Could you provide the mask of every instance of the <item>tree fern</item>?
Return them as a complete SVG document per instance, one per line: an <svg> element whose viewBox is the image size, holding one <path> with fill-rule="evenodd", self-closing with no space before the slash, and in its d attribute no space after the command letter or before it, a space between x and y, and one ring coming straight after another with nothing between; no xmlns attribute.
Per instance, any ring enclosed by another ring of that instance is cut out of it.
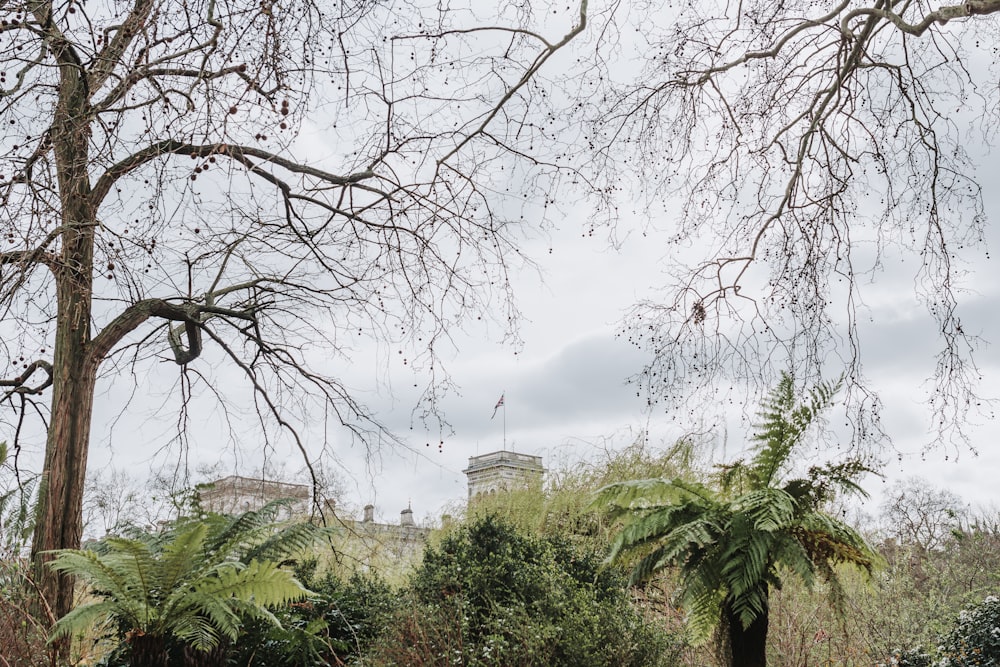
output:
<svg viewBox="0 0 1000 667"><path fill-rule="evenodd" d="M822 412L832 405L841 384L840 379L835 383L821 382L807 391L806 399L797 403L792 375L784 371L777 386L762 403L762 409L758 415L761 421L756 424L752 440L756 444L754 457L749 469L755 487L762 488L772 485L782 469L788 462L792 451Z"/></svg>
<svg viewBox="0 0 1000 667"><path fill-rule="evenodd" d="M89 584L98 599L73 610L54 625L52 639L78 633L95 624L114 628L125 642L148 636L174 639L200 652L218 648L223 638L235 642L247 617L279 624L267 608L300 599L309 593L274 560L244 558L246 553L264 553L280 557L301 549L329 534L328 530L313 526L279 529L268 523L276 514L277 503L239 517L211 516L203 521L181 521L165 533L143 539L109 538L103 541L102 551L61 550L50 565L54 570L74 575Z"/></svg>
<svg viewBox="0 0 1000 667"><path fill-rule="evenodd" d="M619 559L632 550L642 554L633 569L632 580L641 583L669 565L678 568L680 576L680 599L688 613L688 626L694 640L706 641L720 624L728 634L734 664L762 664L770 587L780 585L780 577L788 573L798 577L811 587L818 576L830 580L833 595L840 591L833 565L850 562L869 572L877 565L878 559L856 530L821 511L823 503L840 491L862 492L857 480L871 470L856 460L810 468L806 476L785 482L796 450L823 411L831 405L841 383L819 383L798 401L791 376L784 373L776 387L763 402L752 440L752 459L720 467L715 489L690 480L639 480L609 485L598 492L593 503L624 524L611 545L609 559Z"/></svg>

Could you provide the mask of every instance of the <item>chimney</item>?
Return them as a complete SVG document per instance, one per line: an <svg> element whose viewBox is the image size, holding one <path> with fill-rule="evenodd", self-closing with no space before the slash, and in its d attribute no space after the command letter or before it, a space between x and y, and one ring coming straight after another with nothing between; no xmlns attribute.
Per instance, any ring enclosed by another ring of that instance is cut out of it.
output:
<svg viewBox="0 0 1000 667"><path fill-rule="evenodd" d="M412 509L409 507L401 511L400 525L404 527L411 527L415 526Z"/></svg>
<svg viewBox="0 0 1000 667"><path fill-rule="evenodd" d="M374 505L369 504L364 507L363 523L372 523L374 520Z"/></svg>

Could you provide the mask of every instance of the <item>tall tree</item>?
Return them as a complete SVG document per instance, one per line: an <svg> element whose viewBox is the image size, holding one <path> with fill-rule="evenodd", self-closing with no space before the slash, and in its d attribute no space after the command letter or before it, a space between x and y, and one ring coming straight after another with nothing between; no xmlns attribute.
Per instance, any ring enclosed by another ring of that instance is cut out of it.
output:
<svg viewBox="0 0 1000 667"><path fill-rule="evenodd" d="M679 598L688 613L688 623L696 639L704 640L718 627L731 667L765 667L769 619L768 604L771 587L779 587L784 574L800 577L811 588L818 576L832 583L831 593L839 593L835 565L846 562L871 571L879 559L856 530L823 511L824 504L839 491L863 492L856 480L868 470L857 460L811 467L803 477L793 476L795 457L814 423L833 398L837 387L820 383L802 402L797 399L791 376L786 373L763 405L761 420L753 437L753 458L724 467L715 486L684 479L648 479L612 484L600 490L594 503L624 521L622 529L613 542L609 558L613 560L636 550L640 556L631 576L634 583L643 582L667 567L678 567L680 574Z"/></svg>
<svg viewBox="0 0 1000 667"><path fill-rule="evenodd" d="M113 0L105 3L35 0L3 3L0 9L0 204L0 311L3 315L0 352L11 375L0 382L15 449L29 432L24 420L39 416L48 428L33 553L80 545L82 499L96 382L129 366L137 384L165 382L156 362L168 359L181 368L174 390L185 400L200 392L224 402L230 388L213 385L212 362L227 362L247 380L261 425L280 429L306 454L297 424L339 422L361 436L379 428L328 366L328 359L350 360L351 341L366 336L416 350L409 362L429 369L428 402L440 380L435 347L447 328L498 311L505 327L516 319L506 272L523 260L517 247L526 195L547 190L560 174L527 157L543 129L523 120L531 111L539 69L585 25L585 5L545 21L558 39L545 40L528 8L501 8L493 27L434 3L316 2L309 0ZM67 579L43 568L38 575L57 616L70 610L72 589Z"/></svg>
<svg viewBox="0 0 1000 667"><path fill-rule="evenodd" d="M988 218L977 168L998 125L996 47L1000 0L978 0L941 7L927 1L849 0L835 2L749 0L673 6L652 2L629 16L619 9L618 26L633 26L644 65L632 79L614 70L605 79L619 86L604 97L592 141L597 150L597 185L602 191L639 182L635 195L670 223L677 249L664 298L637 305L627 333L656 356L644 375L654 400L687 399L693 386L719 389L720 377L759 378L774 367L794 367L799 377L819 377L832 351L847 368L848 400L856 409L859 438L877 433L878 399L865 389L859 321L863 321L864 283L898 253L913 261L917 299L927 306L938 345L929 397L935 429L944 442L962 442L961 426L978 406L977 331L963 327L959 306L970 250L982 244Z"/></svg>

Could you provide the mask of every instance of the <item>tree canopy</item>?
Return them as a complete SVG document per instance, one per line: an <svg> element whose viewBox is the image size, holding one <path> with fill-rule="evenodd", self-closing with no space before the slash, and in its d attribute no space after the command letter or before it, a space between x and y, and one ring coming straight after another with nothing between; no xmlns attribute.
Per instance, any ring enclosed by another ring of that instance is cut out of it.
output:
<svg viewBox="0 0 1000 667"><path fill-rule="evenodd" d="M656 356L642 376L653 401L684 402L698 388L721 392L732 379L768 387L774 367L793 367L800 380L845 369L857 440L879 436L880 400L870 390L865 365L866 285L892 261L907 258L918 299L929 314L927 335L936 337L937 356L923 368L932 379L928 396L937 442L960 442L970 413L982 408L975 354L982 344L977 328L963 325L962 297L968 299L967 260L981 255L989 224L982 185L991 179L981 167L995 164L986 147L995 136L998 108L997 33L1000 2L987 0L940 6L928 2L844 1L826 6L807 1L708 2L679 6L650 3L618 10L615 28L637 41L638 72L630 77L598 53L607 80L594 122L595 178L600 189L623 188L643 202L653 219L664 219L674 245L664 265L669 278L662 297L639 304L632 313L626 334Z"/></svg>
<svg viewBox="0 0 1000 667"><path fill-rule="evenodd" d="M4 2L0 33L0 200L5 214L0 219L0 359L8 375L0 378L0 400L15 449L47 432L34 552L78 545L94 396L99 377L131 378L139 394L163 390L176 417L176 441L188 445L191 409L213 399L228 423L258 420L265 449L282 440L311 464L339 426L365 438L383 431L337 373L359 338L390 347L427 374L423 408L433 414L436 393L445 381L436 350L449 329L474 316L499 320L508 336L517 331L508 273L523 262L518 243L528 229L522 210L529 195L544 197L553 173L530 155L544 129L525 120L535 109L533 85L541 67L586 25L585 4L558 15L549 38L536 31L543 22L529 11L502 7L490 21L429 3L335 3L228 0L83 2ZM41 582L59 614L69 610L70 586L42 569ZM246 405L232 405L221 367L242 378L248 390ZM299 430L305 423L324 425L308 446Z"/></svg>

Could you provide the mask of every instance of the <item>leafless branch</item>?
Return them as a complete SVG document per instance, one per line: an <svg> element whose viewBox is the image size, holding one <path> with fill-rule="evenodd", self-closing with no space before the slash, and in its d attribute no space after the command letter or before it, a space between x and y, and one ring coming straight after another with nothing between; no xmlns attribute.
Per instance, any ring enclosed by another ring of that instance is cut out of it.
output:
<svg viewBox="0 0 1000 667"><path fill-rule="evenodd" d="M633 166L638 193L650 206L679 201L672 224L679 248L702 242L713 249L702 261L692 261L689 252L676 256L664 301L639 304L622 333L655 355L642 377L651 402L683 403L693 390L717 391L728 382L767 384L774 367L794 367L802 378L846 371L858 442L880 434L879 401L867 384L859 336L864 273L875 274L890 246L918 256L917 293L935 322L940 344L930 397L938 443L961 441L969 413L985 403L976 390L979 374L974 355L981 341L961 323L958 251L982 243L985 220L982 195L960 123L996 116L995 85L977 80L972 35L1000 11L1000 1L982 0L930 10L925 4L877 1L869 8L842 1L819 16L808 2L773 4L758 1L677 14L661 32L656 25L637 26L652 46L644 71L628 86L600 88L605 104L594 104L595 161L591 178L599 190L618 185L621 169ZM876 256L857 259L873 246Z"/></svg>

